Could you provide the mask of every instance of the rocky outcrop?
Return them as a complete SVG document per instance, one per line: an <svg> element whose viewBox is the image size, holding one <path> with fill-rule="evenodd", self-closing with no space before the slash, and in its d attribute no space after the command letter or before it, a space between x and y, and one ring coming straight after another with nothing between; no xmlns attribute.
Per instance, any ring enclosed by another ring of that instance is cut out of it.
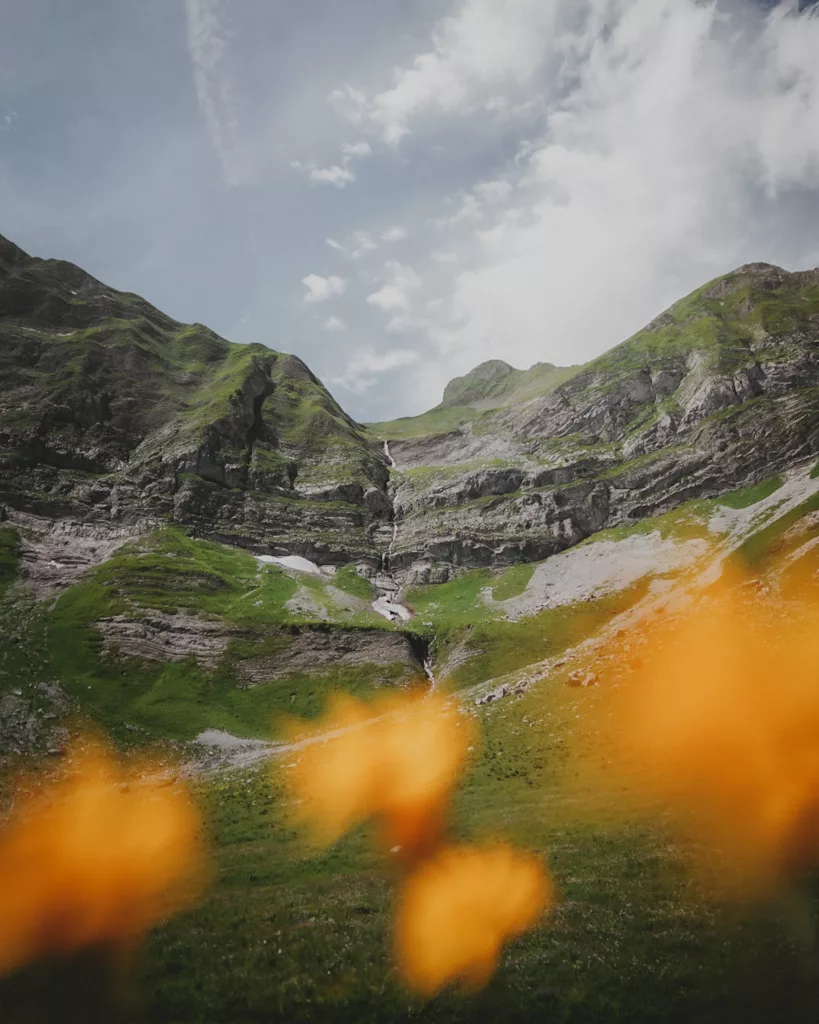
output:
<svg viewBox="0 0 819 1024"><path fill-rule="evenodd" d="M307 630L293 630L274 654L248 659L240 663L238 671L247 686L261 685L292 673L320 671L335 665L356 666L378 666L385 670L384 679L395 683L395 668L400 666L405 680L424 677L423 662L409 637L402 633L374 630L311 629Z"/></svg>
<svg viewBox="0 0 819 1024"><path fill-rule="evenodd" d="M271 682L294 673L319 673L338 665L382 668L384 682L392 684L424 677L423 645L406 634L384 630L311 626L293 627L267 633L263 643L274 652L242 659L233 658L240 685L251 687ZM120 656L155 662L182 662L192 658L205 670L213 670L225 654L232 641L260 642L261 634L231 627L219 619L209 619L178 613L174 615L145 610L136 616L119 615L99 620L95 625L102 636L105 649Z"/></svg>
<svg viewBox="0 0 819 1024"><path fill-rule="evenodd" d="M63 752L69 735L64 723L66 719L74 709L73 703L57 681L52 680L13 688L0 696L0 767L10 766L16 757L34 754L59 754Z"/></svg>
<svg viewBox="0 0 819 1024"><path fill-rule="evenodd" d="M120 527L104 522L79 523L70 519L53 519L35 516L12 509L4 510L5 515L0 517L18 528L20 539L20 563L18 573L22 586L38 600L43 600L59 590L77 582L88 569L107 560L123 545L136 538L149 527L148 523L131 527Z"/></svg>
<svg viewBox="0 0 819 1024"><path fill-rule="evenodd" d="M169 615L156 611L142 613L138 618L122 615L99 620L95 625L102 635L105 648L122 656L160 662L178 662L193 658L201 667L212 668L217 664L231 640L252 636L247 632L229 628L220 620L210 620L182 614Z"/></svg>

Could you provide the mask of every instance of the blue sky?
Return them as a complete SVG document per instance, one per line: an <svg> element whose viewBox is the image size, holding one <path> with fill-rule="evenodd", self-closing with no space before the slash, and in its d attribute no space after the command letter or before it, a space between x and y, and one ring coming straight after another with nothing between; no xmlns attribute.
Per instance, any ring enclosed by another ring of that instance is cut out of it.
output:
<svg viewBox="0 0 819 1024"><path fill-rule="evenodd" d="M682 294L745 261L768 260L795 269L819 264L819 18L793 4L682 0L109 0L27 0L4 9L0 37L0 230L30 252L72 260L113 286L138 292L179 320L204 322L233 341L257 341L301 355L354 416L371 420L418 412L436 403L447 380L489 357L517 364L582 362L624 339Z"/></svg>

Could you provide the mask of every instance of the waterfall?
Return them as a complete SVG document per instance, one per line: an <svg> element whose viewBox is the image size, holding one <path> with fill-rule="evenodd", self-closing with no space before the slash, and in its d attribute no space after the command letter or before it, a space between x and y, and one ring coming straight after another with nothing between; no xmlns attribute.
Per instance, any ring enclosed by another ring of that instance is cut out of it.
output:
<svg viewBox="0 0 819 1024"><path fill-rule="evenodd" d="M397 470L397 465L391 454L388 440L384 440L383 446L384 454L393 470Z"/></svg>

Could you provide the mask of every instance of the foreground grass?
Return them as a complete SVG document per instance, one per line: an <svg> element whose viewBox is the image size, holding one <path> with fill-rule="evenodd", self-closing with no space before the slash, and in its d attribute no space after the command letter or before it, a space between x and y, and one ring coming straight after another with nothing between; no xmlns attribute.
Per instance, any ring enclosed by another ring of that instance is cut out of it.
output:
<svg viewBox="0 0 819 1024"><path fill-rule="evenodd" d="M816 954L799 936L786 907L765 906L729 911L712 902L687 880L685 850L672 844L661 828L622 826L604 816L583 822L565 775L566 755L585 696L553 679L520 700L499 703L482 719L483 739L458 798L452 832L456 840L478 840L501 835L542 854L558 886L560 903L540 927L508 948L500 971L485 992L470 997L449 991L425 1003L408 994L397 980L390 954L390 921L395 879L391 865L374 856L363 833L354 834L324 852L311 850L289 820L280 771L267 768L225 775L201 785L199 793L214 846L214 885L202 906L151 934L123 999L128 1024L268 1024L290 1022L395 1022L413 1019L430 1022L598 1022L701 1021L710 1024L760 1024L771 1020L814 1021L819 995ZM38 1024L51 1018L37 1015L52 974L41 966L0 985L4 1009L14 1024ZM800 908L807 921L811 907L806 897Z"/></svg>
<svg viewBox="0 0 819 1024"><path fill-rule="evenodd" d="M661 827L624 826L596 807L592 819L577 807L578 795L567 772L569 749L581 754L589 739L578 735L578 718L591 694L567 688L559 675L518 699L499 703L481 718L483 735L454 808L453 839L475 841L501 835L542 854L557 884L561 899L552 916L507 951L501 971L485 992L469 998L450 992L423 1004L403 991L390 958L390 917L395 882L391 867L373 855L363 834L354 834L323 853L312 852L288 820L279 771L226 776L205 787L202 794L216 844L217 883L206 903L187 918L174 921L153 936L143 958L139 982L144 1008L153 1022L189 1020L236 1024L281 1021L386 1022L416 1019L432 1022L500 1021L633 1022L664 1020L718 1022L815 1021L819 988L816 953L799 936L791 907L759 906L733 911L720 907L688 880L685 850L673 844ZM807 921L812 908L806 895L800 909Z"/></svg>

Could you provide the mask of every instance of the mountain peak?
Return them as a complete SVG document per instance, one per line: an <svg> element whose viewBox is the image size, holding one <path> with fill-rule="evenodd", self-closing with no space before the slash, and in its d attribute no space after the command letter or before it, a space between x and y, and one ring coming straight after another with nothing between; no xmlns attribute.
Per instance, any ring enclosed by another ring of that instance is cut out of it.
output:
<svg viewBox="0 0 819 1024"><path fill-rule="evenodd" d="M538 362L526 370L518 370L502 360L494 359L480 364L464 376L453 379L447 386L439 408L469 407L477 409L499 408L526 401L549 391L573 373L575 368L562 368L546 362Z"/></svg>
<svg viewBox="0 0 819 1024"><path fill-rule="evenodd" d="M494 359L483 362L463 376L453 379L446 387L441 405L445 408L472 405L489 397L497 390L497 386L518 371L503 360Z"/></svg>

